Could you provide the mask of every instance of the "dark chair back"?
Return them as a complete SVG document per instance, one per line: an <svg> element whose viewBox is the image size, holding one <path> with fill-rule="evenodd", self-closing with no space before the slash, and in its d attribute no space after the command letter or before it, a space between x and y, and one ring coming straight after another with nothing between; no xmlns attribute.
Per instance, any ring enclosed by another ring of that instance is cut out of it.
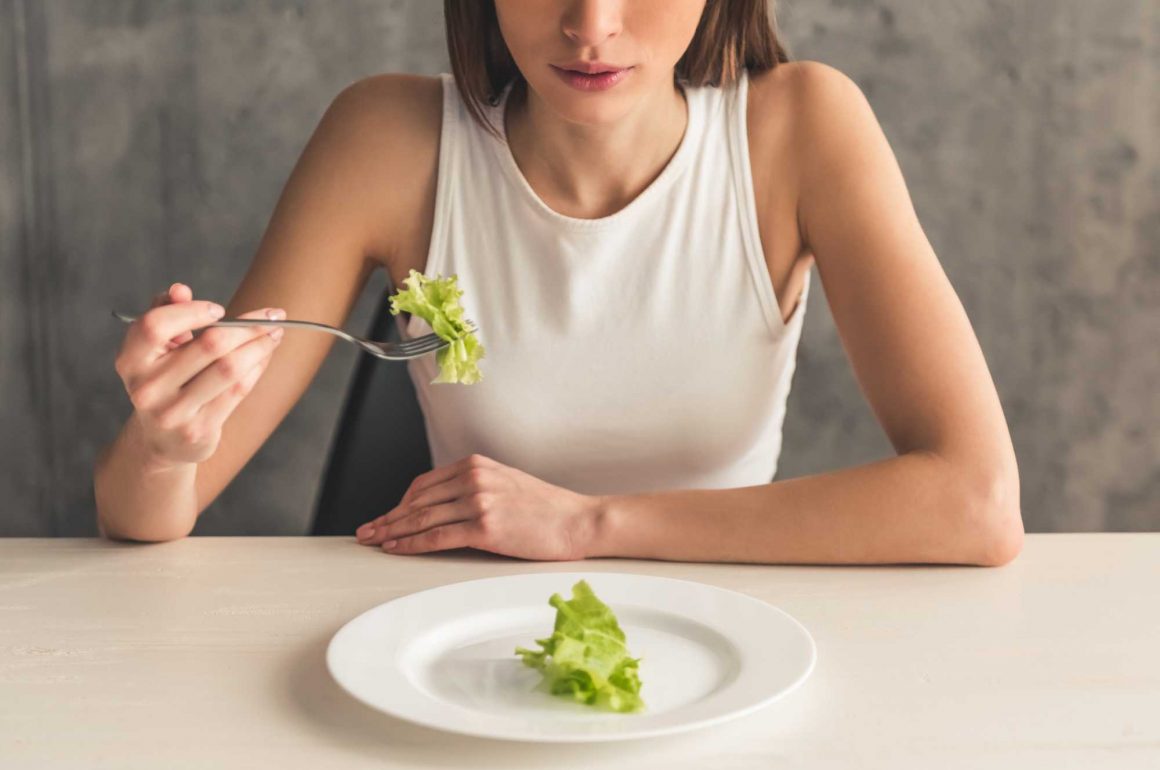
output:
<svg viewBox="0 0 1160 770"><path fill-rule="evenodd" d="M318 496L312 530L313 535L352 535L358 526L394 508L415 476L432 468L423 416L405 364L381 360L361 351L354 375L343 407ZM376 312L368 336L374 340L399 339L395 318L389 313L389 302L385 294Z"/></svg>

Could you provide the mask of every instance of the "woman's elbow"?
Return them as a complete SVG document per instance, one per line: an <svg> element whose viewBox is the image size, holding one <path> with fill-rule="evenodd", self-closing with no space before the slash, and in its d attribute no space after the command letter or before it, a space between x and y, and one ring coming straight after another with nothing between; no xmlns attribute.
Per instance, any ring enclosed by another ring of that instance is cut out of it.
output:
<svg viewBox="0 0 1160 770"><path fill-rule="evenodd" d="M980 566L996 567L1006 565L1015 559L1022 550L1024 539L1024 529L1021 516L1019 484L1017 470L1011 468L997 470L984 476L969 494L966 540L972 544L972 552L969 561Z"/></svg>
<svg viewBox="0 0 1160 770"><path fill-rule="evenodd" d="M159 543L182 539L189 536L193 529L192 523L180 522L152 522L144 526L119 526L108 521L98 513L97 524L99 536L111 541L143 543Z"/></svg>

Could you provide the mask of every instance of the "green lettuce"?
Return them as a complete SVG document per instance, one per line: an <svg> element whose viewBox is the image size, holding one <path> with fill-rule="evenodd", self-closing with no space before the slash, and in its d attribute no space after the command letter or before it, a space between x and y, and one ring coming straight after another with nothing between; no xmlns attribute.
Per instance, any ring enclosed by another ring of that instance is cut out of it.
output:
<svg viewBox="0 0 1160 770"><path fill-rule="evenodd" d="M538 651L517 647L515 651L527 665L540 671L551 694L570 697L581 703L617 712L632 712L644 709L644 703L639 694L641 686L638 669L640 659L629 657L624 635L611 609L597 598L586 581L581 580L572 587L572 600L565 600L559 593L553 595L548 602L557 610L553 635L536 641L542 649Z"/></svg>
<svg viewBox="0 0 1160 770"><path fill-rule="evenodd" d="M436 353L440 372L433 382L473 384L483 379L477 362L485 356L484 348L468 325L458 298L464 293L457 286L457 276L429 278L412 269L404 283L405 287L390 297L391 313L407 312L426 321L439 336L451 344Z"/></svg>

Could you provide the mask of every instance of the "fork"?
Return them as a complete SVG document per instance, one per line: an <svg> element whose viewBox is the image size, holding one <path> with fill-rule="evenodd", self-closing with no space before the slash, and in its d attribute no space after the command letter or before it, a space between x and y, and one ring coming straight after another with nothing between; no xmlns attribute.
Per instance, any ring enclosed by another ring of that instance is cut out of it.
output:
<svg viewBox="0 0 1160 770"><path fill-rule="evenodd" d="M434 333L427 334L398 342L369 340L351 334L339 328L316 322L296 320L283 320L223 318L206 326L251 326L268 325L310 329L329 333L354 344L376 357L384 360L403 361L420 357L447 347L450 343ZM133 323L137 317L113 310L111 315L126 323ZM468 330L473 332L478 330L472 321L467 321Z"/></svg>

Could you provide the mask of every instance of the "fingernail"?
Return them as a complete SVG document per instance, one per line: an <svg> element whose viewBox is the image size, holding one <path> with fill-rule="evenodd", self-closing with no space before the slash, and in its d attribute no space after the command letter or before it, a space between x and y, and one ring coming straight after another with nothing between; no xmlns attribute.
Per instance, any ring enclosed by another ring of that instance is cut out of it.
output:
<svg viewBox="0 0 1160 770"><path fill-rule="evenodd" d="M267 311L267 317L271 320L284 320L286 317L285 311L281 309L272 309Z"/></svg>
<svg viewBox="0 0 1160 770"><path fill-rule="evenodd" d="M384 550L388 550L396 546L397 542L396 540L391 540L386 542L382 546Z"/></svg>
<svg viewBox="0 0 1160 770"><path fill-rule="evenodd" d="M225 313L225 309L221 305L215 304L211 304L208 308L208 314L213 318L221 318Z"/></svg>
<svg viewBox="0 0 1160 770"><path fill-rule="evenodd" d="M284 333L284 329L280 327L276 327L271 331L270 330L269 335L275 342L279 342L282 338Z"/></svg>
<svg viewBox="0 0 1160 770"><path fill-rule="evenodd" d="M368 523L360 526L356 529L356 536L360 537L364 537L372 530L372 525Z"/></svg>

